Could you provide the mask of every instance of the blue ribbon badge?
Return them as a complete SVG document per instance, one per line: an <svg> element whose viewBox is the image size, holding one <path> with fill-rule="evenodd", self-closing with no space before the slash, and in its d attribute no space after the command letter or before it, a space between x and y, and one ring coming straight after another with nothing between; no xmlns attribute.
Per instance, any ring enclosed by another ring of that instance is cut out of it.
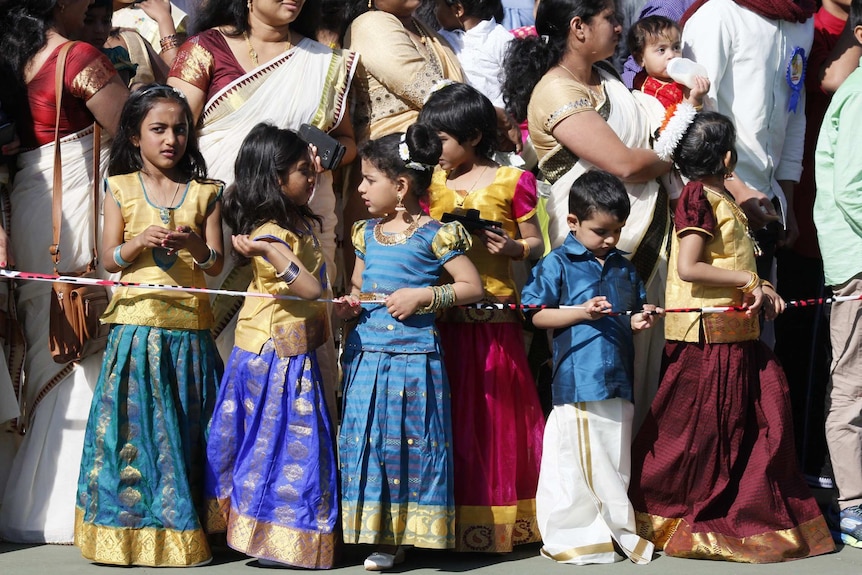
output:
<svg viewBox="0 0 862 575"><path fill-rule="evenodd" d="M787 68L786 75L786 80L791 92L788 104L788 112L796 112L804 82L807 64L807 60L804 49L800 47L796 47L791 54Z"/></svg>

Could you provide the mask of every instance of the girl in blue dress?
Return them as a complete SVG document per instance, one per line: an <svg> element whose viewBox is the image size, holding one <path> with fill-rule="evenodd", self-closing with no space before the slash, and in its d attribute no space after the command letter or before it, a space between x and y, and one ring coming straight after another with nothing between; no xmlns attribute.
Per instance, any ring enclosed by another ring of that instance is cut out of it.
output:
<svg viewBox="0 0 862 575"><path fill-rule="evenodd" d="M281 564L312 569L331 568L334 564L338 510L337 477L333 427L325 401L316 351L328 338L329 322L324 302L318 301L326 286L324 256L313 229L319 230L321 221L307 206L316 182L319 165L307 146L294 132L263 123L253 127L244 141L237 156L235 186L225 194L225 221L236 234L231 238L235 253L254 271L248 291L291 296L295 299L246 298L238 316L234 347L227 363L210 430L205 485L209 507L208 528L211 532L226 531L228 546L258 559L261 564Z"/></svg>
<svg viewBox="0 0 862 575"><path fill-rule="evenodd" d="M339 438L341 468L344 543L370 543L378 547L364 562L366 570L385 570L404 560L402 545L442 549L455 547L449 386L443 367L434 311L479 300L483 293L481 278L465 254L471 243L469 233L458 223L443 224L432 219L419 208L443 148L434 130L417 123L404 134L393 134L367 143L361 151L362 182L358 189L373 219L356 223L351 231L357 257L350 293L335 308L342 318L357 318L357 324L346 339L344 354L344 413ZM438 285L444 271L452 281Z"/></svg>

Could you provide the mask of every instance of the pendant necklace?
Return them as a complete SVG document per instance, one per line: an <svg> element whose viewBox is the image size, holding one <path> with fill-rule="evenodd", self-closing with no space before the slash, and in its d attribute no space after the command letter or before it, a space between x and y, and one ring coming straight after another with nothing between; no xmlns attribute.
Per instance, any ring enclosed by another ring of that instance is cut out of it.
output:
<svg viewBox="0 0 862 575"><path fill-rule="evenodd" d="M176 208L175 203L180 187L180 183L177 181L176 187L169 203L162 205L157 204L153 201L153 205L158 209L160 218L163 224L168 225L171 221L172 212ZM144 184L143 178L141 178L141 183L144 189L146 195L146 188ZM151 200L154 200L154 196Z"/></svg>
<svg viewBox="0 0 862 575"><path fill-rule="evenodd" d="M477 185L484 175L488 168L487 164L480 172L478 177L475 180L469 189L465 190L463 197L458 190L452 189L456 197L456 207L463 207L463 204L467 197L473 192Z"/></svg>
<svg viewBox="0 0 862 575"><path fill-rule="evenodd" d="M248 32L247 31L243 33L248 49L249 56L255 67L259 67L259 61L257 53L253 46L252 46ZM285 51L287 51L292 45L291 41L292 37L292 30L288 30L288 34L285 43Z"/></svg>

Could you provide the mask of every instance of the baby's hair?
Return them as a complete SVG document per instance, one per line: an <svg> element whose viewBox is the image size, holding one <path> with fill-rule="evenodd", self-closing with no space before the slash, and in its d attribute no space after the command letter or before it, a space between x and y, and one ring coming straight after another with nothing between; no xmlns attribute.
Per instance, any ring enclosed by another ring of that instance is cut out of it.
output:
<svg viewBox="0 0 862 575"><path fill-rule="evenodd" d="M185 97L179 90L169 86L154 83L143 86L131 93L122 110L117 131L112 141L108 169L108 175L117 175L131 173L142 169L143 163L139 147L132 143L133 138L140 138L142 123L149 112L159 101L168 101L180 104L187 123L187 133L186 150L176 167L186 179L204 180L206 176L206 164L199 147L193 114Z"/></svg>
<svg viewBox="0 0 862 575"><path fill-rule="evenodd" d="M652 15L641 19L634 23L629 30L627 38L627 46L635 60L639 60L643 55L645 49L648 43L654 39L666 37L669 30L673 29L680 31L678 23L667 17L656 15Z"/></svg>
<svg viewBox="0 0 862 575"><path fill-rule="evenodd" d="M424 197L431 182L433 172L442 152L442 145L435 129L419 123L410 126L405 134L396 133L366 142L360 150L359 154L392 181L403 175L411 181L411 191L418 197ZM401 158L400 149L403 135L409 156L408 161ZM406 166L408 163L421 165L424 169Z"/></svg>
<svg viewBox="0 0 862 575"><path fill-rule="evenodd" d="M498 24L502 18L503 9L501 0L444 0L448 6L453 6L456 4L460 4L464 7L464 15L478 18L482 20L488 20L492 18L497 19Z"/></svg>
<svg viewBox="0 0 862 575"><path fill-rule="evenodd" d="M493 151L497 135L496 112L490 100L473 87L460 83L453 83L439 89L432 93L420 112L418 121L440 132L444 132L454 137L460 144L478 135L482 137L475 147L476 156L486 157Z"/></svg>
<svg viewBox="0 0 862 575"><path fill-rule="evenodd" d="M709 111L698 113L682 137L673 154L674 160L681 174L691 180L698 180L711 176L725 176L729 170L725 163L726 152L731 152L731 167L736 161L736 133L734 125L728 117L718 113Z"/></svg>
<svg viewBox="0 0 862 575"><path fill-rule="evenodd" d="M862 0L851 0L850 10L849 17L849 23L852 30L859 26L862 26Z"/></svg>
<svg viewBox="0 0 862 575"><path fill-rule="evenodd" d="M312 220L321 225L321 219L313 213L307 205L295 205L283 192L282 183L288 176L289 170L305 157L310 159L308 145L293 131L279 128L271 124L262 122L253 127L241 144L235 164L235 183L224 193L223 218L235 234L247 234L266 222L273 221L283 228L301 235L307 231L300 223Z"/></svg>
<svg viewBox="0 0 862 575"><path fill-rule="evenodd" d="M619 222L625 222L630 214L631 206L627 191L621 180L610 173L600 170L591 170L581 175L571 186L569 196L569 212L574 215L582 222L589 219L598 212L611 213Z"/></svg>

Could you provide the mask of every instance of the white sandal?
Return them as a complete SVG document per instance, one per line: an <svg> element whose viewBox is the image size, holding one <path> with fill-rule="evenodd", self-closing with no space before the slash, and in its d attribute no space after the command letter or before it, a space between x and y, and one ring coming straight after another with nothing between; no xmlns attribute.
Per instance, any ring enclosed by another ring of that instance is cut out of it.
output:
<svg viewBox="0 0 862 575"><path fill-rule="evenodd" d="M398 548L395 554L379 552L374 552L364 560L364 568L368 571L382 571L390 569L396 565L404 562L405 557L403 548Z"/></svg>

